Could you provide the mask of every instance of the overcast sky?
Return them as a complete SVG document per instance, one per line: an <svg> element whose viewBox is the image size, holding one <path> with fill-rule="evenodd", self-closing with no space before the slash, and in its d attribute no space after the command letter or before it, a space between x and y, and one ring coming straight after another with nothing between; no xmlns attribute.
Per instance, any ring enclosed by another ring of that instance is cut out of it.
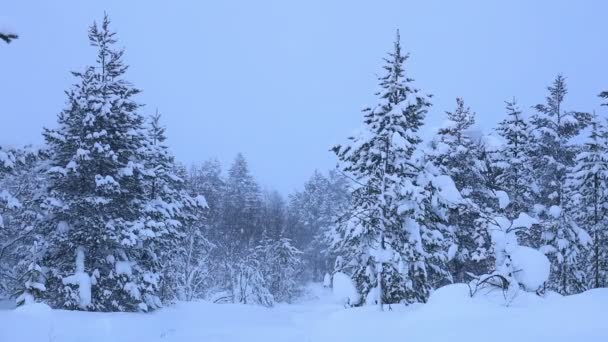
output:
<svg viewBox="0 0 608 342"><path fill-rule="evenodd" d="M529 114L529 107L544 100L546 87L559 72L567 76L569 91L567 108L605 113L596 94L608 88L607 1L331 1L327 0L279 1L18 1L3 2L0 26L8 26L21 35L12 45L0 44L0 144L42 143L41 128L55 126L56 116L65 104L65 91L74 80L68 71L81 69L94 61L95 50L87 45L87 27L108 11L130 67L127 78L144 91L139 97L146 115L159 108L168 127L169 143L179 161L190 164L215 156L227 165L240 150L249 161L253 172L263 185L287 193L301 186L315 168L324 170L335 166L335 159L328 149L334 143L342 140L361 125L361 108L375 104L376 76L381 71L382 59L391 48L396 29L400 28L403 46L412 55L405 69L423 91L435 95L424 133L427 137L443 120L444 112L453 108L458 95L476 112L479 129L490 130L504 115L504 101L515 96Z"/></svg>

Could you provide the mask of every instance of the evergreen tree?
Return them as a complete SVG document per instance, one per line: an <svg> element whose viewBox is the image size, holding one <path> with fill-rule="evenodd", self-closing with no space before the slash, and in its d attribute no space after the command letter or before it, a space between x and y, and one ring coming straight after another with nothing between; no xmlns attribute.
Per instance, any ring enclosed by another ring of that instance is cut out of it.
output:
<svg viewBox="0 0 608 342"><path fill-rule="evenodd" d="M265 305L272 305L273 301L272 296L268 289L267 281L261 267L261 257L256 250L263 236L264 228L261 224L262 203L259 187L250 173L247 163L242 154L238 154L228 172L222 204L221 222L219 226L221 234L217 241L216 257L223 265L220 278L221 287L230 289L234 303L257 303Z"/></svg>
<svg viewBox="0 0 608 342"><path fill-rule="evenodd" d="M33 303L39 298L43 298L43 294L46 290L45 282L47 281L40 263L40 259L42 250L38 240L34 240L30 249L30 253L29 258L25 258L26 262L20 262L21 265L27 263L26 270L22 277L25 278L24 287L16 292L17 297L16 299L17 305L21 305Z"/></svg>
<svg viewBox="0 0 608 342"><path fill-rule="evenodd" d="M501 122L496 130L505 141L505 145L498 153L495 164L499 170L499 174L496 180L496 186L507 193L509 197L509 203L506 209L507 218L514 219L522 212L531 213L533 208L534 200L534 172L531 168L529 154L530 156L531 141L530 128L517 104L515 100L506 102L507 118Z"/></svg>
<svg viewBox="0 0 608 342"><path fill-rule="evenodd" d="M261 196L259 187L250 173L247 163L243 155L239 153L228 172L228 177L226 184L224 199L222 207L223 212L222 215L223 220L221 229L224 236L224 247L230 251L230 254L237 255L244 252L248 249L256 247L256 242L262 238L263 227L261 227L259 222L261 207Z"/></svg>
<svg viewBox="0 0 608 342"><path fill-rule="evenodd" d="M326 273L331 272L331 268L334 262L330 252L328 234L339 216L349 204L349 185L347 179L333 170L326 176L316 170L304 185L304 189L291 195L288 211L289 213L288 236L292 238L295 247L303 251L302 259L305 266L305 272L299 273L303 280L310 281L321 281Z"/></svg>
<svg viewBox="0 0 608 342"><path fill-rule="evenodd" d="M450 268L456 282L466 282L467 273L480 274L487 273L492 263L491 243L484 217L490 216L493 211L492 192L487 185L485 155L484 147L470 136L470 131L475 122L475 114L466 106L461 98L456 98L457 106L453 112L447 112L447 120L443 128L441 128L432 144L429 158L438 169L438 173L449 176L454 182L457 189L466 201L450 210L447 218L447 222L452 232L453 245L450 249Z"/></svg>
<svg viewBox="0 0 608 342"><path fill-rule="evenodd" d="M398 32L394 49L385 60L385 75L379 78L381 90L378 94L379 103L376 107L364 109L365 133L351 138L348 144L335 146L333 150L342 164L345 172L350 173L360 186L352 192L352 203L342 223L336 228L338 254L344 257L363 300L369 302L377 302L381 308L383 303L426 301L430 290L420 237L420 227L416 219L416 212L421 210L418 201L422 188L414 183L419 170L413 163L413 154L421 141L418 132L430 104L427 98L411 85L412 80L405 76L404 65L408 55L402 53Z"/></svg>
<svg viewBox="0 0 608 342"><path fill-rule="evenodd" d="M201 195L205 198L207 205L207 209L205 213L206 224L207 228L205 236L211 244L221 244L224 237L223 224L223 208L225 191L225 181L222 175L222 170L220 162L216 159L211 159L204 162L199 166L192 167L187 177L187 182L186 186L191 196Z"/></svg>
<svg viewBox="0 0 608 342"><path fill-rule="evenodd" d="M192 298L195 290L192 285L193 277L205 277L188 267L207 258L199 254L209 251L208 242L204 236L206 202L203 197L192 196L187 192L183 178L179 176L180 168L175 162L165 142L166 138L165 128L160 123L161 116L157 111L150 119L148 130L147 148L145 166L147 171L145 191L147 200L145 207L146 221L146 227L155 234L155 239L145 241L144 248L148 250L147 255L153 257L150 263L155 263L155 267L162 271L161 299L167 301L180 297L185 298ZM192 252L191 248L197 248L199 253ZM202 289L196 289L196 293L200 293ZM196 254L196 260L192 257Z"/></svg>
<svg viewBox="0 0 608 342"><path fill-rule="evenodd" d="M533 238L542 251L550 257L552 269L549 287L562 294L578 293L584 289L584 273L580 265L580 259L589 241L587 233L577 225L572 216L572 210L567 182L568 170L573 167L578 148L570 142L590 122L590 114L563 110L563 104L567 91L564 77L559 74L550 87L546 103L534 106L538 113L532 117L533 138L532 165L539 188L536 203L540 204L537 211L541 222L537 226Z"/></svg>
<svg viewBox="0 0 608 342"><path fill-rule="evenodd" d="M222 175L222 168L218 159L209 159L201 164L200 166L192 167L189 173L188 180L188 187L192 194L200 194L204 196L210 209L209 217L210 221L214 221L212 218L220 215L222 200L225 190L225 181Z"/></svg>
<svg viewBox="0 0 608 342"><path fill-rule="evenodd" d="M608 231L606 227L608 216L608 132L603 124L594 116L591 125L590 135L582 151L577 154L576 161L570 175L569 184L572 193L576 194L574 211L578 221L591 235L593 240L586 263L587 267L588 284L590 288L605 287L608 283Z"/></svg>
<svg viewBox="0 0 608 342"><path fill-rule="evenodd" d="M287 215L285 202L280 194L276 191L265 191L260 216L260 225L264 227L265 237L275 240L282 236L286 227L286 221Z"/></svg>
<svg viewBox="0 0 608 342"><path fill-rule="evenodd" d="M47 284L46 301L54 307L102 311L148 311L160 306L159 289L162 272L157 261L158 256L156 248L163 238L156 229L156 224L146 217L146 191L147 179L154 172L147 169L145 165L147 141L143 118L137 111L140 105L132 99L139 91L123 78L127 68L123 61L123 50L114 49L116 42L115 33L109 30L109 18L105 16L100 27L95 22L89 29L89 43L97 49L96 65L88 67L84 72L73 72L78 82L68 93L68 107L58 115L58 129L47 129L44 134L51 157L49 170L50 184L46 201L49 212L45 230L49 246L43 259L44 265L50 268Z"/></svg>
<svg viewBox="0 0 608 342"><path fill-rule="evenodd" d="M40 200L46 185L46 176L42 171L46 157L44 150L38 150L30 147L5 149L0 146L0 293L8 296L21 294L28 291L30 299L39 300L41 293L30 285L40 283L42 288L45 282L41 269L35 268L31 265L39 265L39 258L43 251L44 239L40 230L40 222L45 213L40 206Z"/></svg>

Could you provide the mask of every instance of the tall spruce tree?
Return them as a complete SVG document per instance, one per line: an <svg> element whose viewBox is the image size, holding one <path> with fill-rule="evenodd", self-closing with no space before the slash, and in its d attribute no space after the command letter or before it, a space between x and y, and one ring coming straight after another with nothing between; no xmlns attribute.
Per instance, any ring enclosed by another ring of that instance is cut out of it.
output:
<svg viewBox="0 0 608 342"><path fill-rule="evenodd" d="M364 109L365 131L360 135L349 138L349 144L335 146L333 150L342 164L343 170L351 175L361 185L352 192L352 203L342 223L336 228L337 240L337 253L343 257L362 296L362 302L378 303L382 309L383 303L426 301L430 289L420 235L420 226L415 214L421 210L419 200L423 190L415 181L419 170L413 161L413 155L421 140L418 133L430 104L429 99L412 86L412 80L405 75L404 64L408 57L401 49L398 31L394 48L385 60L385 75L379 78L380 89L378 106Z"/></svg>
<svg viewBox="0 0 608 342"><path fill-rule="evenodd" d="M541 224L536 225L533 237L541 251L548 255L552 265L549 288L563 294L570 294L582 291L585 286L584 272L581 268L581 258L589 241L589 235L577 225L573 217L571 198L567 184L568 172L573 165L579 148L570 141L590 122L590 114L564 110L563 105L567 90L564 76L558 75L550 87L546 103L535 106L537 113L531 119L533 132L532 165L539 188L536 201Z"/></svg>
<svg viewBox="0 0 608 342"><path fill-rule="evenodd" d="M147 136L144 127L144 118L137 111L140 106L133 98L140 91L123 78L128 67L123 63L123 51L114 47L117 41L109 27L110 21L106 14L100 27L95 22L89 29L89 43L98 50L96 63L81 72L73 72L78 81L68 93L67 108L58 115L58 129L46 129L44 133L51 157L49 170L50 184L46 201L50 213L46 223L46 234L49 246L42 261L50 269L45 300L54 307L98 311L148 311L160 306L159 289L162 273L157 260L156 243L164 238L154 229L155 225L147 216L145 208L147 179L152 172L146 167Z"/></svg>

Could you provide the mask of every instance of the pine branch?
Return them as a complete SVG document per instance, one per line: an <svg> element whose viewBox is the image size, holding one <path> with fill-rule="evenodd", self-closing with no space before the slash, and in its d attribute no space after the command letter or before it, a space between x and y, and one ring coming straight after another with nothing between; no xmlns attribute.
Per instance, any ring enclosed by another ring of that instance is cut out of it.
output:
<svg viewBox="0 0 608 342"><path fill-rule="evenodd" d="M4 33L0 32L0 39L4 41L8 44L9 43L11 43L11 41L18 38L18 35L11 33Z"/></svg>

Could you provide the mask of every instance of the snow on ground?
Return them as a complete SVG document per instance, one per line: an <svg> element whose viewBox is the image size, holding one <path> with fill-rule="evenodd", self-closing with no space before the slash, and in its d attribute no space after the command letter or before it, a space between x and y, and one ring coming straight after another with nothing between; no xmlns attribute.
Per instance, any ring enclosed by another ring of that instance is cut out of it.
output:
<svg viewBox="0 0 608 342"><path fill-rule="evenodd" d="M50 310L41 303L12 310L0 310L0 341L58 341L73 342L172 341L176 342L199 341L211 342L218 341L368 341L497 341L608 341L608 325L604 324L606 308L608 304L608 289L599 289L568 297L550 294L544 299L523 291L507 308L500 293L470 299L466 285L457 284L438 289L427 303L406 307L402 305L394 306L392 311L379 312L377 306L347 309L335 303L328 290L318 285L313 286L304 300L298 304L280 304L271 309L250 305L214 304L204 302L180 303L151 314L115 313L91 313Z"/></svg>

